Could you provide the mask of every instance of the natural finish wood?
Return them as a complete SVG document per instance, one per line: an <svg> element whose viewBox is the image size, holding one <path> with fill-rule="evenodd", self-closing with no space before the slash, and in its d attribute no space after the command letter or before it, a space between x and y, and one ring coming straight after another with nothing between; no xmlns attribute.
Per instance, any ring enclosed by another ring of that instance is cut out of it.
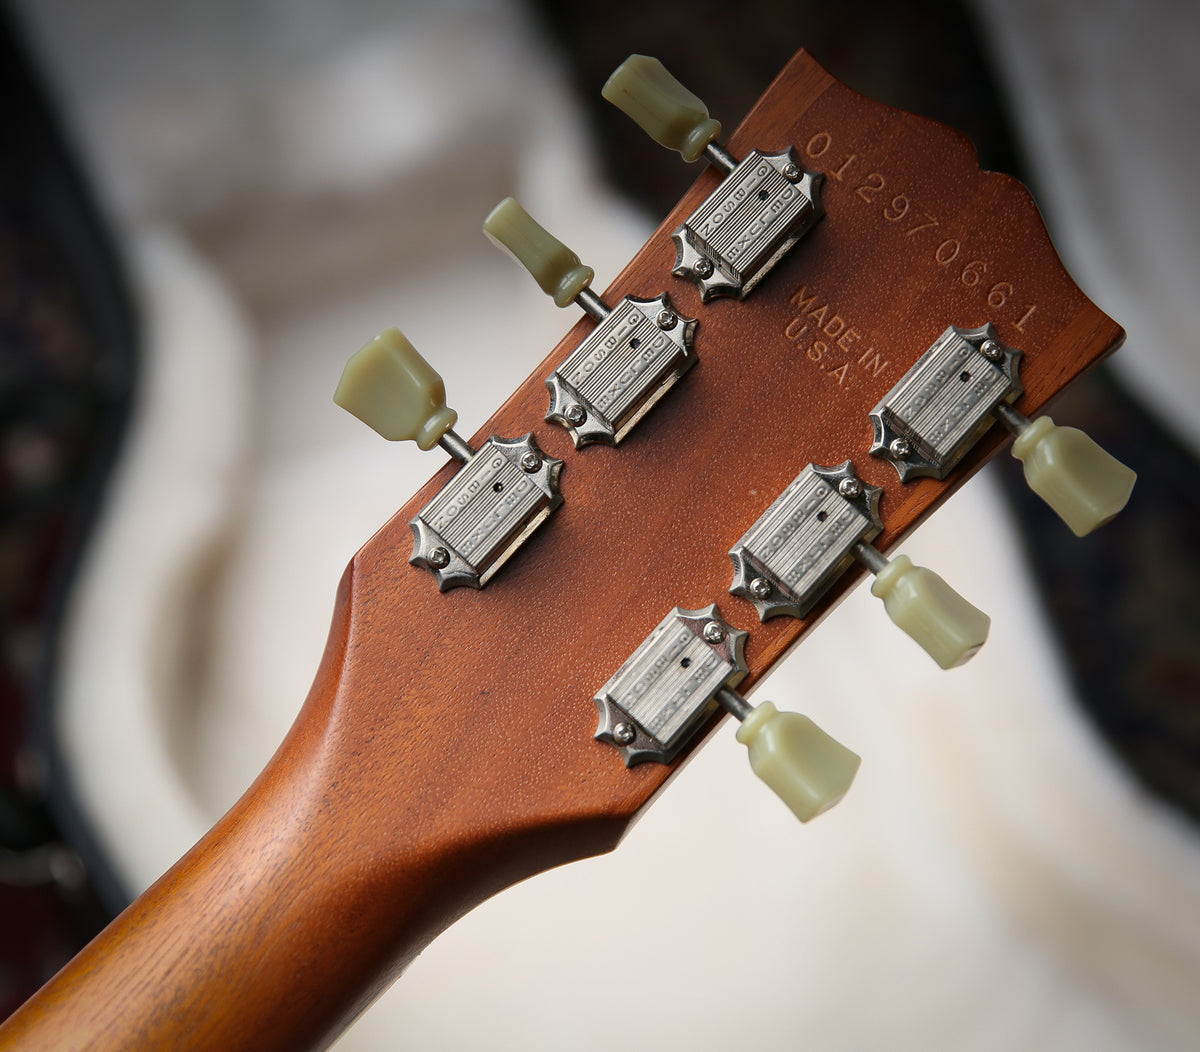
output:
<svg viewBox="0 0 1200 1052"><path fill-rule="evenodd" d="M409 566L409 520L457 470L448 463L354 558L341 584L326 654L303 711L266 771L212 832L0 1029L0 1048L293 1048L327 1044L441 930L484 898L523 877L569 860L609 850L680 765L625 768L613 748L594 742L593 694L670 607L718 604L731 622L748 630L749 689L815 622L781 618L760 625L750 605L729 595L729 548L806 462L854 461L866 481L884 487L882 549L888 549L981 465L1005 437L995 429L945 484L926 479L903 487L890 466L869 456L869 410L947 325L995 324L1002 339L1025 350L1023 411L1030 415L1121 341L1121 330L1084 297L1062 269L1026 190L1007 176L979 172L969 143L951 130L867 100L836 82L803 52L793 59L728 143L733 153L794 145L812 168L825 171L826 218L747 298L702 305L691 284L673 277L670 232L718 182L706 171L604 297L669 293L682 312L698 317L698 364L618 448L574 450L562 429L545 423L544 379L594 325L585 317L474 438L534 432L547 453L565 459L564 505L483 591L438 592L429 573ZM816 617L858 580L852 571Z"/></svg>

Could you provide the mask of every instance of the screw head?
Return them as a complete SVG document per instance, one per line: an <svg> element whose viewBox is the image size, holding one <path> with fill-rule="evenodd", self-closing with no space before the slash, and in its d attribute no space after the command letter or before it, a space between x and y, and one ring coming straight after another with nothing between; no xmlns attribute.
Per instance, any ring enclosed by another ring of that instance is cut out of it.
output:
<svg viewBox="0 0 1200 1052"><path fill-rule="evenodd" d="M443 568L447 566L450 560L450 556L448 550L443 547L435 547L428 557L430 564L436 568Z"/></svg>
<svg viewBox="0 0 1200 1052"><path fill-rule="evenodd" d="M769 597L772 591L772 587L769 581L762 577L757 577L752 580L749 585L749 590L754 597L760 600L764 600Z"/></svg>
<svg viewBox="0 0 1200 1052"><path fill-rule="evenodd" d="M850 499L858 497L862 492L862 483L857 477L847 477L840 480L838 487L839 494L846 498Z"/></svg>
<svg viewBox="0 0 1200 1052"><path fill-rule="evenodd" d="M694 264L693 269L694 274L701 278L705 278L709 277L713 274L714 268L712 261L706 258L701 258Z"/></svg>
<svg viewBox="0 0 1200 1052"><path fill-rule="evenodd" d="M542 462L537 453L530 450L522 454L519 461L520 466L525 472L530 473L537 471L540 467Z"/></svg>
<svg viewBox="0 0 1200 1052"><path fill-rule="evenodd" d="M981 344L980 349L981 354L986 358L992 361L999 361L1003 356L1003 349L995 340L987 339Z"/></svg>
<svg viewBox="0 0 1200 1052"><path fill-rule="evenodd" d="M664 309L659 312L656 319L658 326L664 330L670 330L674 328L678 322L678 316L672 311Z"/></svg>
<svg viewBox="0 0 1200 1052"><path fill-rule="evenodd" d="M905 439L901 437L897 437L891 441L888 448L891 455L894 459L904 460L911 456L912 451L911 444Z"/></svg>
<svg viewBox="0 0 1200 1052"><path fill-rule="evenodd" d="M578 403L572 403L566 409L564 415L569 424L575 427L581 426L587 420L587 413L584 407Z"/></svg>
<svg viewBox="0 0 1200 1052"><path fill-rule="evenodd" d="M710 621L704 626L703 633L703 637L705 641L711 644L717 644L723 641L726 635L724 627L716 621Z"/></svg>
<svg viewBox="0 0 1200 1052"><path fill-rule="evenodd" d="M632 743L637 735L632 725L626 722L619 722L613 729L612 734L615 741L621 745L627 745Z"/></svg>
<svg viewBox="0 0 1200 1052"><path fill-rule="evenodd" d="M784 167L782 171L785 178L794 182L800 178L801 174L801 170L796 164L789 162Z"/></svg>

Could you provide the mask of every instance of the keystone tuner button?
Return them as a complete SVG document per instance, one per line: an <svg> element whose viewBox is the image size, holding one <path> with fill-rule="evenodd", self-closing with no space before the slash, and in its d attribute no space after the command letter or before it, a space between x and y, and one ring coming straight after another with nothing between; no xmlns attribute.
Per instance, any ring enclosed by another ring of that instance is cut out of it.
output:
<svg viewBox="0 0 1200 1052"><path fill-rule="evenodd" d="M632 119L656 142L679 153L687 163L700 159L721 130L720 123L710 117L705 103L681 84L655 57L631 54L612 74L602 89L602 96Z"/></svg>
<svg viewBox="0 0 1200 1052"><path fill-rule="evenodd" d="M776 793L801 822L806 822L837 804L850 788L861 762L860 757L820 729L809 717L793 712L780 712L769 700L753 707L739 694L727 687L717 692L717 700L741 722L736 734L737 741L748 747L750 763L754 773Z"/></svg>
<svg viewBox="0 0 1200 1052"><path fill-rule="evenodd" d="M589 288L594 275L593 269L581 263L579 256L547 231L529 215L515 198L509 196L499 203L484 221L483 229L488 238L511 256L532 275L544 292L552 298L557 307L565 307L578 299L583 308L593 312L586 300L594 297ZM600 317L608 313L606 308Z"/></svg>
<svg viewBox="0 0 1200 1052"><path fill-rule="evenodd" d="M473 455L473 448L452 430L458 414L447 406L443 380L397 327L390 327L376 336L349 359L334 394L334 401L389 441L412 440L425 452L439 445L463 463Z"/></svg>
<svg viewBox="0 0 1200 1052"><path fill-rule="evenodd" d="M891 620L913 639L945 670L965 663L981 648L987 638L991 619L954 590L938 575L926 568L914 565L906 555L900 555L890 561L869 544L857 544L854 550L855 557L877 577L871 587L872 594L881 599Z"/></svg>
<svg viewBox="0 0 1200 1052"><path fill-rule="evenodd" d="M1022 462L1026 480L1031 489L1051 507L1076 535L1081 537L1111 520L1127 503L1137 478L1136 473L1104 450L1086 434L1078 429L1055 425L1048 415L1030 420L1007 404L997 406L996 416L1016 436L1012 446L1012 455Z"/></svg>

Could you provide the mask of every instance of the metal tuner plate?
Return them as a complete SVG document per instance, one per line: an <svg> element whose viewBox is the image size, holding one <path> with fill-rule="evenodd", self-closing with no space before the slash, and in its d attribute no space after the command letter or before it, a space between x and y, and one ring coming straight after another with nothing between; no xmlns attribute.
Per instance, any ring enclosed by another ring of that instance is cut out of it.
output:
<svg viewBox="0 0 1200 1052"><path fill-rule="evenodd" d="M853 559L851 549L859 542L871 542L882 530L878 508L882 489L862 483L849 460L836 468L809 464L783 492L730 552L735 574L729 591L753 602L762 620L779 615L804 616Z"/></svg>
<svg viewBox="0 0 1200 1052"><path fill-rule="evenodd" d="M414 534L414 550L409 562L435 573L440 591L462 586L481 588L533 531L563 502L557 485L563 462L543 454L530 433L519 439L491 437L410 524Z"/></svg>
<svg viewBox="0 0 1200 1052"><path fill-rule="evenodd" d="M677 314L665 293L654 299L623 298L545 383L550 392L550 408L545 418L568 428L576 447L599 441L615 446L697 360L691 348L696 320Z"/></svg>
<svg viewBox="0 0 1200 1052"><path fill-rule="evenodd" d="M891 461L902 481L927 476L943 480L992 423L997 405L1014 401L1024 392L1018 373L1022 352L999 341L990 322L974 330L949 326L870 413L874 431L871 454Z"/></svg>
<svg viewBox="0 0 1200 1052"><path fill-rule="evenodd" d="M759 280L824 214L819 195L823 175L804 170L791 147L778 154L766 155L754 150L730 172L700 207L672 234L678 254L673 274L695 281L704 302L715 296L745 297Z"/></svg>
<svg viewBox="0 0 1200 1052"><path fill-rule="evenodd" d="M746 632L732 628L720 615L715 604L701 610L673 609L594 697L600 716L595 738L618 747L628 767L646 760L669 763L697 730L717 704L715 694L723 687L736 687L748 672L743 653Z"/></svg>

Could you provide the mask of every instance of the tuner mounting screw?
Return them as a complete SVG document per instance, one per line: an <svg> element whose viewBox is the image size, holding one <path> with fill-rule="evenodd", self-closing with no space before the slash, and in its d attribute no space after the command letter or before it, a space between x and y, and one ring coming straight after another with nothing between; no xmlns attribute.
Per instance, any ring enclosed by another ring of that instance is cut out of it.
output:
<svg viewBox="0 0 1200 1052"><path fill-rule="evenodd" d="M693 266L693 272L697 277L704 278L708 278L713 274L714 268L712 261L706 258L701 258Z"/></svg>
<svg viewBox="0 0 1200 1052"><path fill-rule="evenodd" d="M437 547L429 554L428 559L431 565L440 569L445 567L449 564L450 558L448 550L443 547Z"/></svg>
<svg viewBox="0 0 1200 1052"><path fill-rule="evenodd" d="M620 722L613 727L612 735L615 741L621 745L628 745L632 743L636 737L636 733L632 725L626 722Z"/></svg>
<svg viewBox="0 0 1200 1052"><path fill-rule="evenodd" d="M658 313L656 321L659 327L664 330L670 330L674 328L678 322L678 317L674 312L664 309Z"/></svg>
<svg viewBox="0 0 1200 1052"><path fill-rule="evenodd" d="M717 644L721 642L725 639L726 633L724 627L716 621L710 621L705 626L703 630L703 637L705 641L711 644Z"/></svg>
<svg viewBox="0 0 1200 1052"><path fill-rule="evenodd" d="M752 580L749 585L749 590L754 597L760 600L764 600L770 596L772 591L772 586L766 578L758 577Z"/></svg>
<svg viewBox="0 0 1200 1052"><path fill-rule="evenodd" d="M532 473L538 470L541 466L542 460L534 451L526 451L521 456L519 462L521 468L527 473Z"/></svg>
<svg viewBox="0 0 1200 1052"><path fill-rule="evenodd" d="M995 340L989 339L983 341L980 347L980 353L986 358L992 361L999 361L1003 356L1003 351L1001 347Z"/></svg>
<svg viewBox="0 0 1200 1052"><path fill-rule="evenodd" d="M790 162L784 166L782 171L785 178L793 182L798 181L802 174L800 168L795 164Z"/></svg>
<svg viewBox="0 0 1200 1052"><path fill-rule="evenodd" d="M581 404L577 403L572 403L566 409L564 415L566 420L571 426L578 427L582 425L587 419L587 412Z"/></svg>
<svg viewBox="0 0 1200 1052"><path fill-rule="evenodd" d="M889 452L894 459L905 460L911 456L912 450L910 443L905 439L901 437L897 437L891 441L888 447Z"/></svg>
<svg viewBox="0 0 1200 1052"><path fill-rule="evenodd" d="M839 494L845 498L852 499L861 495L862 491L862 483L857 477L847 477L840 480L838 487Z"/></svg>

